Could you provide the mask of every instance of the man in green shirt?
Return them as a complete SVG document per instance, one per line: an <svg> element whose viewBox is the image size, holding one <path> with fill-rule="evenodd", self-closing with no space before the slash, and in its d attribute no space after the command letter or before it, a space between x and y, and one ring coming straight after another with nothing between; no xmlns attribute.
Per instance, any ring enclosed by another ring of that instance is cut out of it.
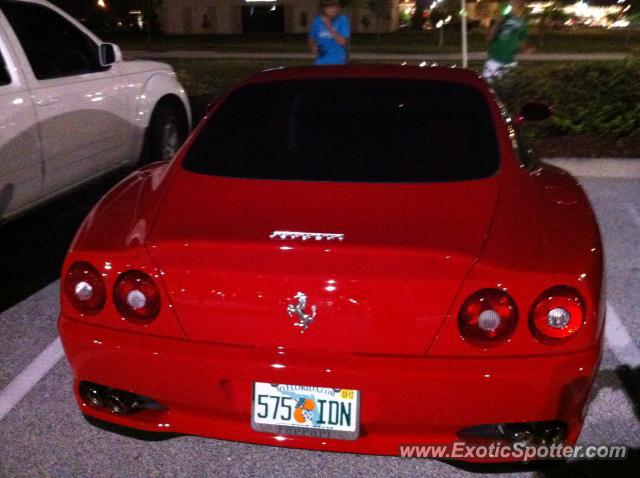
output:
<svg viewBox="0 0 640 478"><path fill-rule="evenodd" d="M525 2L524 0L511 0L510 4L510 8L498 23L492 26L488 33L489 45L488 59L485 64L483 69L482 76L489 82L501 77L505 73L517 65L516 59L516 55L524 46L528 31L526 21L523 17Z"/></svg>

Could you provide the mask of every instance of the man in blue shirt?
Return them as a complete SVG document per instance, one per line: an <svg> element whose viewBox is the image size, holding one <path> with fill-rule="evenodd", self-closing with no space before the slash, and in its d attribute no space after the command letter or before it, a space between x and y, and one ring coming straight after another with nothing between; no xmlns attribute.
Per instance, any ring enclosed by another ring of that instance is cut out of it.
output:
<svg viewBox="0 0 640 478"><path fill-rule="evenodd" d="M347 46L350 35L350 26L348 17L340 13L340 4L338 0L321 0L320 5L321 13L314 18L311 27L308 38L308 42L311 50L316 56L315 65L326 65L345 64L347 60Z"/></svg>

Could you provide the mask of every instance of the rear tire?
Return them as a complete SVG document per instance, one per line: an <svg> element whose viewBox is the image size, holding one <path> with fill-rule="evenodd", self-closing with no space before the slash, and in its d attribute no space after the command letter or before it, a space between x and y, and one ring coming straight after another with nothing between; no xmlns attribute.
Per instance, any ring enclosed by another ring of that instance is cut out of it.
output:
<svg viewBox="0 0 640 478"><path fill-rule="evenodd" d="M175 106L168 102L161 102L156 107L153 113L147 133L145 148L139 166L158 161L164 161L172 159L186 138L186 125L182 114Z"/></svg>

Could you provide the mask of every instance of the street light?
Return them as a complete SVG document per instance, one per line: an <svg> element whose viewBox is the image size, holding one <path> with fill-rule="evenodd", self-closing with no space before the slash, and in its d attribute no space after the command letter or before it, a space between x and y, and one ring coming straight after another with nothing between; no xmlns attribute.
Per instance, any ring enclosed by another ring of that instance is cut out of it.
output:
<svg viewBox="0 0 640 478"><path fill-rule="evenodd" d="M106 9L106 2L103 0L98 0L97 3L97 5L99 8Z"/></svg>

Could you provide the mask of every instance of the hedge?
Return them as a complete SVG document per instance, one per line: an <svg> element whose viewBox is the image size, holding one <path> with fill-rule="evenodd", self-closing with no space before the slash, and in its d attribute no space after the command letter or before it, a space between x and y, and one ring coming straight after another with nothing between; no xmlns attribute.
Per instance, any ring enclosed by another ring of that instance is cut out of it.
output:
<svg viewBox="0 0 640 478"><path fill-rule="evenodd" d="M498 95L511 112L516 112L525 103L529 101L543 102L553 107L554 115L551 119L529 129L530 134L537 137L567 135L588 135L622 137L640 134L640 56L635 56L631 59L622 61L590 62L575 62L560 66L533 68L521 67L494 85Z"/></svg>

